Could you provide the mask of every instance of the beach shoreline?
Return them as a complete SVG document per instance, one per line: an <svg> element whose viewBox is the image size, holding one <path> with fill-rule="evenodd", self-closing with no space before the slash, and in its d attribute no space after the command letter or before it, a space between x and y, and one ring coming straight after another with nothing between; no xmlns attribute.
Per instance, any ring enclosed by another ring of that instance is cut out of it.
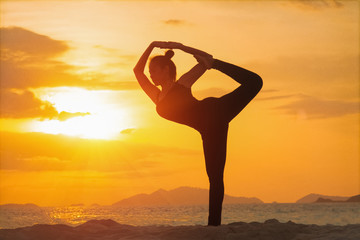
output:
<svg viewBox="0 0 360 240"><path fill-rule="evenodd" d="M191 225L177 226L165 225L143 226L135 226L118 223L110 219L105 220L91 220L83 224L74 227L62 224L51 225L45 224L39 224L27 227L12 229L0 229L0 239L7 240L31 240L54 239L58 240L79 239L99 240L104 239L112 240L119 239L132 239L136 240L145 239L161 239L165 240L176 239L226 239L263 240L279 240L338 239L351 240L360 239L360 224L351 224L343 226L332 225L298 224L290 221L282 223L275 219L269 219L262 223L258 222L236 222L216 227L211 227L200 225Z"/></svg>

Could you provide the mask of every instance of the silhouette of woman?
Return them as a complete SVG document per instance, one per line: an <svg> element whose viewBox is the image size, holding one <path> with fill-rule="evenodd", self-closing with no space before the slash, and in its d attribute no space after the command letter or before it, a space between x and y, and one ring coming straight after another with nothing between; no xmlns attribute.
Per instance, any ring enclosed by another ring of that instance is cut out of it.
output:
<svg viewBox="0 0 360 240"><path fill-rule="evenodd" d="M159 115L165 119L189 126L197 130L201 134L206 165L206 169L210 184L209 199L209 210L208 225L216 226L221 224L221 215L224 192L223 174L225 165L228 127L229 122L255 97L262 87L262 79L256 74L240 67L215 59L209 54L197 49L192 48L176 42L165 42L155 41L150 44L141 57L134 69L135 75L141 87L156 105L156 110ZM206 98L200 101L193 97L191 90L192 85L202 76L205 71L212 68L218 70L231 77L241 85L233 91L219 98L212 97ZM164 55L156 56L150 60L149 71L152 82L148 79L144 73L145 65L152 51L155 47L165 49L179 49L194 56L198 62L192 69L183 75L176 82L176 69L175 65L171 59L174 54L173 50L168 50ZM160 90L157 86L161 86Z"/></svg>

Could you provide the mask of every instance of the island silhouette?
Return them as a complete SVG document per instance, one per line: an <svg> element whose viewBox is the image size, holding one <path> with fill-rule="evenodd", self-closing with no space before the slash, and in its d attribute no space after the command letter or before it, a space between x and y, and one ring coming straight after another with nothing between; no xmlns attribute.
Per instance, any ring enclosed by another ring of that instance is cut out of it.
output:
<svg viewBox="0 0 360 240"><path fill-rule="evenodd" d="M168 205L204 205L208 203L208 196L209 190L205 189L198 188L188 187L183 186L169 191L162 189L160 189L150 194L138 194L128 198L126 198L111 205L117 207L126 206L145 206ZM255 203L260 204L264 202L258 198L252 197L251 198L245 197L236 197L225 194L224 200L224 204L244 204Z"/></svg>

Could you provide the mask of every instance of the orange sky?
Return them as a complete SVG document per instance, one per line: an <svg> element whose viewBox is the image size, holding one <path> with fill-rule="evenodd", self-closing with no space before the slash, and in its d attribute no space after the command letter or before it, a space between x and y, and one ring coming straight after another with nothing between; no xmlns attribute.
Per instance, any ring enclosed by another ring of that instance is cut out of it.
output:
<svg viewBox="0 0 360 240"><path fill-rule="evenodd" d="M227 195L257 197L266 202L292 202L309 193L350 196L360 193L360 171L359 112L360 106L359 77L359 1L128 1L1 1L1 123L0 203L35 203L43 206L82 203L111 204L125 197L142 192L149 193L160 188L171 189L181 186L208 188L200 135L188 127L169 122L159 117L152 102L140 89L131 70L148 44L155 39L177 41L206 51L218 58L252 70L263 78L264 88L255 99L230 125L227 165L225 171L225 186ZM199 98L222 95L237 86L233 81L215 70L209 70L194 86L194 95ZM178 67L179 76L195 64L193 57L176 50L174 60Z"/></svg>

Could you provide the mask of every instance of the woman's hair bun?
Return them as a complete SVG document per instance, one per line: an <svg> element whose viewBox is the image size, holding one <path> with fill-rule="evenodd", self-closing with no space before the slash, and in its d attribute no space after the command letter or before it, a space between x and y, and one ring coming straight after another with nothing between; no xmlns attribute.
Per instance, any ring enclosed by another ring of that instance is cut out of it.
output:
<svg viewBox="0 0 360 240"><path fill-rule="evenodd" d="M174 51L172 50L167 50L164 56L170 59L174 56Z"/></svg>

